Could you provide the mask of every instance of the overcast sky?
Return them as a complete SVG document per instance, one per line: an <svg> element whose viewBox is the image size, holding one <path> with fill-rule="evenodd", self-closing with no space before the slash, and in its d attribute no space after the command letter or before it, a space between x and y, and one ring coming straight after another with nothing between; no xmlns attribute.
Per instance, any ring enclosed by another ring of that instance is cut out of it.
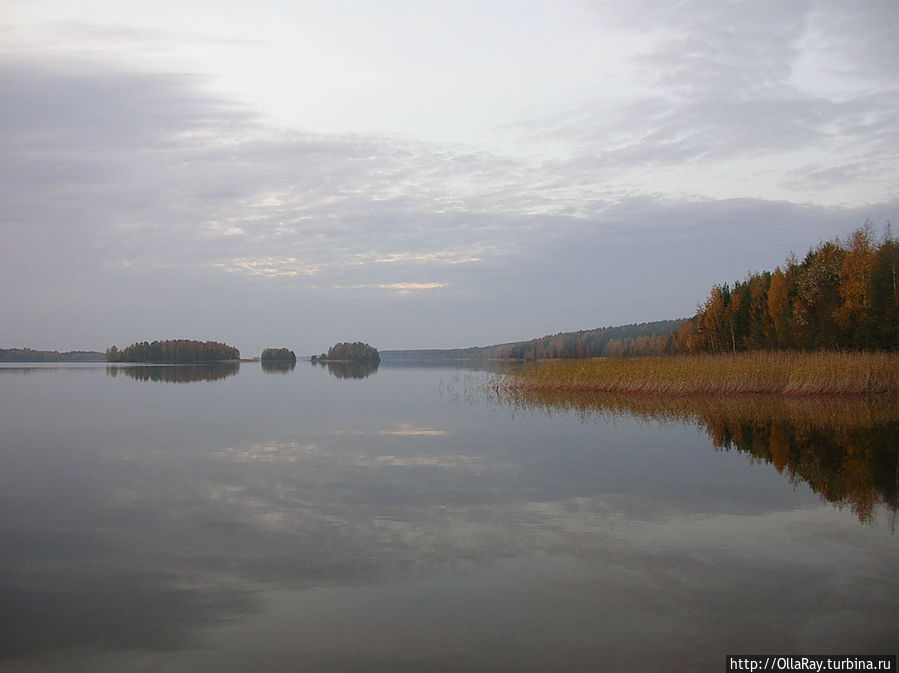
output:
<svg viewBox="0 0 899 673"><path fill-rule="evenodd" d="M670 0L234 1L0 0L0 347L101 349L140 340L192 338L226 341L250 357L268 346L288 346L300 354L319 353L338 340L364 340L381 349L486 345L573 330L691 315L714 283L733 282L859 227L870 217L880 234L887 220L899 221L899 4L894 0L772 1Z"/></svg>

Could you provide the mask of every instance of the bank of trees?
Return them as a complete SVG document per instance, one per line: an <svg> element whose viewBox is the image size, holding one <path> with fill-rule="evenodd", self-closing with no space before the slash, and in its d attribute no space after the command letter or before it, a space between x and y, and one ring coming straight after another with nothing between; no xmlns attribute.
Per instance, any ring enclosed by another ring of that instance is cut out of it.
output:
<svg viewBox="0 0 899 673"><path fill-rule="evenodd" d="M674 341L678 352L730 352L767 349L815 349L899 350L899 242L893 238L889 226L879 242L869 221L843 241L837 239L823 243L812 249L801 262L793 256L772 272L754 273L731 286L726 284L715 286L694 317L681 326Z"/></svg>
<svg viewBox="0 0 899 673"><path fill-rule="evenodd" d="M601 328L549 335L533 340L483 348L483 354L492 358L533 360L562 358L567 359L606 356L631 356L674 352L676 332L684 320L666 320L653 322Z"/></svg>
<svg viewBox="0 0 899 673"><path fill-rule="evenodd" d="M137 342L121 350L116 347L112 346L106 350L106 359L110 362L145 362L168 363L202 363L229 360L238 360L240 356L239 350L235 347L226 344L213 341L177 340L164 340L166 341Z"/></svg>

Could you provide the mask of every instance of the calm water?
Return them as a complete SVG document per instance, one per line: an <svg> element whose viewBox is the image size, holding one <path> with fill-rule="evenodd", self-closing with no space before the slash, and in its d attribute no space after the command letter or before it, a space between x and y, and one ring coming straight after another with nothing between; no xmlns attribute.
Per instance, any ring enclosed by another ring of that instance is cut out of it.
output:
<svg viewBox="0 0 899 673"><path fill-rule="evenodd" d="M721 408L655 413L613 405L604 409L555 401L496 401L480 392L484 372L386 367L367 376L303 364L283 373L247 363L219 370L84 366L0 366L0 671L317 671L723 671L727 653L895 653L899 642L899 536L896 532L898 416L890 409L758 410L747 416Z"/></svg>

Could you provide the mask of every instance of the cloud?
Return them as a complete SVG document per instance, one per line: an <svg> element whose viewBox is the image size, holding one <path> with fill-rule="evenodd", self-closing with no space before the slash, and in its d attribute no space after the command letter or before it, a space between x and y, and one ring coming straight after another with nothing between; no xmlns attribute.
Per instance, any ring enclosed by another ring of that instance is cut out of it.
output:
<svg viewBox="0 0 899 673"><path fill-rule="evenodd" d="M464 469L480 473L486 471L485 462L481 457L460 455L399 457L392 455L384 455L376 458L376 464L385 466L398 467Z"/></svg>
<svg viewBox="0 0 899 673"><path fill-rule="evenodd" d="M899 88L887 72L897 70L899 60L882 28L872 29L872 24L899 26L899 14L894 5L873 1L851 10L828 3L710 3L698 1L673 4L653 1L596 4L596 11L603 20L645 37L643 53L629 58L641 86L624 98L601 92L589 97L580 107L533 119L519 128L520 136L557 148L561 157L549 163L560 177L571 176L628 189L642 182L670 195L693 194L711 197L761 197L853 206L895 197L896 158L887 151L897 140ZM835 169L840 180L822 180L821 166ZM841 166L865 166L865 170L839 172Z"/></svg>
<svg viewBox="0 0 899 673"><path fill-rule="evenodd" d="M364 328L381 347L458 346L506 341L573 329L689 314L711 286L781 262L788 253L857 227L866 219L895 219L899 94L887 73L896 56L880 45L887 31L871 29L872 45L863 46L867 28L894 20L891 5L865 4L858 14L828 4L778 6L778 21L771 22L768 5L684 3L585 3L602 36L616 34L624 46L615 74L629 82L619 93L600 88L580 64L584 95L560 101L496 132L510 142L461 145L374 134L326 134L274 127L263 115L222 96L210 95L207 79L194 75L152 73L129 66L26 50L1 57L0 182L3 281L26 289L0 306L18 320L3 325L0 342L34 346L65 329L69 335L45 347L95 347L178 332L231 338L249 352L302 331L308 353ZM255 319L234 325L235 306ZM841 57L809 59L833 47ZM153 323L149 311L168 316Z"/></svg>
<svg viewBox="0 0 899 673"><path fill-rule="evenodd" d="M276 258L270 257L250 258L236 259L225 262L215 263L218 267L230 272L243 273L253 276L258 276L272 278L295 278L299 276L313 276L320 272L320 266L308 266L298 263L297 257Z"/></svg>
<svg viewBox="0 0 899 673"><path fill-rule="evenodd" d="M423 436L432 437L445 436L447 431L428 428L417 428L407 424L402 424L396 428L391 430L382 430L377 433L381 435L411 437L419 437Z"/></svg>
<svg viewBox="0 0 899 673"><path fill-rule="evenodd" d="M391 283L378 285L379 288L386 289L395 290L398 294L405 295L415 292L425 291L443 288L447 284L438 282L416 283L405 282L403 283Z"/></svg>

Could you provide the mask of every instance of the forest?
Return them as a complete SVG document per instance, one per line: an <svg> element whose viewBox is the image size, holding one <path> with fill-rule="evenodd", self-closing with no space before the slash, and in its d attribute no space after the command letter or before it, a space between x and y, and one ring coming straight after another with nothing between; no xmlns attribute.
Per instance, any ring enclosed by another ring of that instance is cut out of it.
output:
<svg viewBox="0 0 899 673"><path fill-rule="evenodd" d="M222 343L211 341L180 340L171 340L135 343L121 350L116 347L112 346L106 350L106 361L111 362L142 362L165 363L198 363L215 362L227 360L238 360L240 356L239 350L235 347Z"/></svg>
<svg viewBox="0 0 899 673"><path fill-rule="evenodd" d="M879 242L873 231L873 226L869 221L843 241L837 239L822 243L810 250L801 262L793 256L772 272L754 273L733 285L716 285L693 317L682 325L674 338L675 352L711 353L780 349L811 350L829 349L852 350L899 350L899 292L897 288L897 267L899 263L899 243L892 236L889 224Z"/></svg>
<svg viewBox="0 0 899 673"><path fill-rule="evenodd" d="M844 240L834 239L812 248L801 262L792 254L781 269L749 274L746 280L714 286L693 317L556 334L532 340L461 351L445 351L452 356L529 360L711 353L771 350L899 350L899 243L893 237L888 224L879 241L870 220Z"/></svg>
<svg viewBox="0 0 899 673"><path fill-rule="evenodd" d="M492 357L530 360L551 358L580 358L606 356L632 356L673 352L674 344L673 336L685 320L667 320L578 331L545 336L541 338L528 341L496 346L490 349Z"/></svg>

